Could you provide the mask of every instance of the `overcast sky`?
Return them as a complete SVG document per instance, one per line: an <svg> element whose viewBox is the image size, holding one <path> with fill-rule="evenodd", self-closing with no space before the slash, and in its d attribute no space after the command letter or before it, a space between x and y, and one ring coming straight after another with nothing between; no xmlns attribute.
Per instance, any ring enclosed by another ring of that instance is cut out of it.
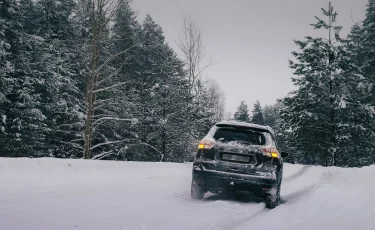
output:
<svg viewBox="0 0 375 230"><path fill-rule="evenodd" d="M258 98L262 105L275 103L276 99L286 96L293 88L290 78L292 73L288 66L288 60L292 58L291 52L297 50L297 46L293 43L293 39L302 39L306 36L326 36L314 30L309 24L314 23L314 16L323 17L320 8L328 8L328 0L182 0L133 0L132 6L138 13L141 22L147 13L163 28L167 41L177 50L176 42L181 29L181 20L184 15L190 14L191 18L198 24L203 35L203 39L207 54L212 56L215 64L204 73L208 77L216 79L226 96L226 110L233 113L243 99L249 104L251 110L253 104ZM364 18L367 0L336 0L332 1L334 8L338 13L338 24L344 26L343 36L349 31L354 21L360 21Z"/></svg>

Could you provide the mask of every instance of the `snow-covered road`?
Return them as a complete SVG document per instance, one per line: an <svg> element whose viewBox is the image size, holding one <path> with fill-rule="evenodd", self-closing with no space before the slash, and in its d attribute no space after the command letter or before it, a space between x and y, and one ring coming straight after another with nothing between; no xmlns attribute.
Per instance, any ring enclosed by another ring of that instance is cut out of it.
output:
<svg viewBox="0 0 375 230"><path fill-rule="evenodd" d="M372 177L375 173L375 166L358 169L348 169L313 167L285 164L282 191L283 204L273 210L267 210L262 202L246 197L240 200L210 194L202 201L194 201L190 199L191 164L115 162L47 159L10 159L0 158L0 230L17 229L33 230L100 229L155 229L159 230L174 229L262 229L295 230L331 229L349 230L353 229L370 230L375 229L375 184Z"/></svg>

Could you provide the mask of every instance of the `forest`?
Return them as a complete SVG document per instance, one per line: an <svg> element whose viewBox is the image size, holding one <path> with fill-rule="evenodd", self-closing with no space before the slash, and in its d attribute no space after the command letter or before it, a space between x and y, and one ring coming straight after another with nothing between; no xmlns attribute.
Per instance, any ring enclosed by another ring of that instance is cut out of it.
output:
<svg viewBox="0 0 375 230"><path fill-rule="evenodd" d="M177 32L179 50L174 50L166 40L161 27L148 15L141 21L131 6L131 0L38 0L1 0L0 5L0 157L41 157L74 158L134 161L158 161L181 162L190 161L199 141L216 122L225 119L231 119L271 126L275 130L280 148L289 152L295 163L329 166L356 167L375 164L375 87L375 0L369 0L364 20L354 24L347 36L339 35L343 27L336 23L339 16L330 2L327 8L317 9L316 23L311 25L314 29L326 31L326 37L312 37L307 35L304 40L295 40L296 51L291 51L295 59L288 61L293 74L292 81L297 89L270 105L262 106L257 100L250 114L247 103L243 100L234 116L229 116L225 109L225 95L213 76L205 76L205 70L214 64L205 52L201 31L192 18L184 17L181 21L181 31Z"/></svg>
<svg viewBox="0 0 375 230"><path fill-rule="evenodd" d="M185 53L185 59L179 58L176 53L165 40L162 28L148 15L142 22L138 22L136 12L131 8L130 1L92 0L72 1L43 0L39 1L25 0L8 0L1 2L0 9L0 113L1 117L0 148L0 157L42 157L104 159L136 161L169 161L184 162L190 158L198 140L212 124L222 119L224 115L224 95L215 81L201 76L210 63L205 61L204 47L199 29L189 17L183 19L179 45Z"/></svg>

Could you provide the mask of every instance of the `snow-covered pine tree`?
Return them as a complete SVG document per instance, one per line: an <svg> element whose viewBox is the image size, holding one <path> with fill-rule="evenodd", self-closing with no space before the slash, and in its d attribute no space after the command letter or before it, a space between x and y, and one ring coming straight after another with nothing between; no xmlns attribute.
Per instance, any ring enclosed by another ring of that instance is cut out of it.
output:
<svg viewBox="0 0 375 230"><path fill-rule="evenodd" d="M14 77L14 61L15 57L14 52L17 46L18 42L18 33L17 29L20 29L16 19L16 12L17 8L15 0L5 0L0 2L0 77L0 146L0 156L8 156L12 154L7 150L7 145L9 140L8 131L10 122L8 118L10 114L9 110L11 105L8 97L12 91L12 87L16 80Z"/></svg>
<svg viewBox="0 0 375 230"><path fill-rule="evenodd" d="M347 52L350 59L351 69L351 77L347 79L352 79L346 84L347 95L343 103L347 112L345 117L350 120L350 128L346 131L350 141L344 143L347 145L345 151L341 160L343 165L352 166L360 166L373 164L375 160L375 154L366 154L374 152L374 142L375 138L374 133L375 129L374 122L374 106L373 102L374 98L372 93L373 89L373 76L371 73L371 67L367 65L369 60L366 56L367 52L373 48L366 48L366 40L363 35L366 34L358 23L353 26L346 42L345 43Z"/></svg>
<svg viewBox="0 0 375 230"><path fill-rule="evenodd" d="M251 123L262 125L266 124L265 123L264 120L263 111L259 100L258 99L254 105L252 112L251 119L250 118Z"/></svg>
<svg viewBox="0 0 375 230"><path fill-rule="evenodd" d="M50 151L50 154L56 157L80 157L82 148L83 108L83 97L82 88L83 80L79 71L84 67L79 59L79 54L75 46L77 39L73 25L70 18L76 5L73 0L68 0L61 4L61 2L56 0L42 0L35 3L36 12L38 16L35 26L39 28L33 31L34 35L43 38L42 48L41 63L46 63L40 66L43 73L44 84L40 92L43 106L42 110L46 117L46 121L49 129L46 135L45 147Z"/></svg>
<svg viewBox="0 0 375 230"><path fill-rule="evenodd" d="M328 39L307 37L306 41L295 41L302 51L301 53L293 52L297 61L289 63L296 77L292 78L293 82L299 88L282 101L285 106L282 112L284 130L288 137L288 141L291 147L295 147L301 154L299 158L306 163L328 165L336 165L345 166L349 164L347 159L350 152L347 144L352 141L359 145L358 141L351 132L358 132L364 124L358 124L353 112L361 108L360 115L364 116L363 121L367 120L369 115L366 111L362 96L366 85L356 68L352 64L339 36L340 26L334 26L337 15L330 3L328 10L322 9L324 15L328 17L328 23L318 18L318 23L311 25L317 29L323 28L328 30ZM361 93L356 93L356 87L361 87ZM351 105L348 110L349 101Z"/></svg>
<svg viewBox="0 0 375 230"><path fill-rule="evenodd" d="M183 63L177 57L174 51L165 43L165 39L161 27L155 23L149 15L148 15L143 23L141 40L142 46L141 53L142 68L138 79L140 88L139 99L137 103L140 113L141 121L138 127L139 133L139 143L133 151L138 159L140 158L150 160L184 161L188 153L189 139L191 127L186 120L189 109L185 105L189 103L188 87L187 82L183 68Z"/></svg>
<svg viewBox="0 0 375 230"><path fill-rule="evenodd" d="M361 23L357 23L352 26L352 27L347 39L345 43L348 51L350 55L350 59L351 59L353 64L356 66L360 68L364 66L365 64L365 57L366 51L365 44L362 32L363 32L362 28L360 24Z"/></svg>
<svg viewBox="0 0 375 230"><path fill-rule="evenodd" d="M281 101L282 100L277 100L277 102L273 105L268 105L264 106L263 110L264 120L264 125L268 125L269 126L274 130L276 137L277 144L279 148L280 149L289 153L291 155L285 160L288 162L294 162L294 156L295 150L290 148L287 143L286 139L286 135L283 133L282 124L283 126L283 121L280 117L280 112L284 107L284 106Z"/></svg>
<svg viewBox="0 0 375 230"><path fill-rule="evenodd" d="M239 105L237 108L237 110L234 115L234 120L244 122L250 122L249 112L247 104L246 105L245 101L241 101L240 107Z"/></svg>
<svg viewBox="0 0 375 230"><path fill-rule="evenodd" d="M5 116L7 117L6 144L4 152L9 156L16 156L33 157L44 156L47 154L44 147L45 138L45 134L48 129L46 122L46 117L43 113L42 108L43 106L40 91L43 87L43 72L41 68L41 61L43 38L33 35L31 32L35 27L37 15L34 3L30 0L22 0L18 2L17 9L11 13L15 13L12 30L16 36L12 40L13 46L11 52L14 71L9 75L12 80L10 89L8 89L6 97L8 105L5 108Z"/></svg>
<svg viewBox="0 0 375 230"><path fill-rule="evenodd" d="M277 121L279 117L279 109L278 107L279 103L274 104L276 105L265 105L263 108L263 110L264 124L269 126L274 129L277 127Z"/></svg>
<svg viewBox="0 0 375 230"><path fill-rule="evenodd" d="M366 11L366 15L364 20L362 23L362 27L360 31L352 30L352 36L357 36L363 45L364 51L364 63L362 68L363 72L367 79L371 79L370 80L374 86L375 84L375 22L374 24L375 18L375 0L369 0ZM372 105L375 105L375 87L373 87L372 92Z"/></svg>
<svg viewBox="0 0 375 230"><path fill-rule="evenodd" d="M189 153L189 148L184 147L190 145L188 135L191 128L188 122L184 118L188 111L185 105L189 98L188 84L183 67L182 61L178 58L176 53L166 44L163 52L166 54L164 64L162 65L159 86L153 90L154 96L151 100L157 105L155 112L158 122L155 126L159 134L160 143L157 144L163 156L163 160L168 161L184 161Z"/></svg>
<svg viewBox="0 0 375 230"><path fill-rule="evenodd" d="M132 159L142 160L159 161L163 158L162 154L158 146L158 142L161 143L158 134L160 134L157 125L159 121L156 114L158 106L155 102L155 90L159 89L161 80L163 79L162 73L169 60L167 60L164 48L165 46L165 39L161 27L157 24L155 22L150 15L147 15L142 24L142 29L139 36L140 48L137 52L138 68L136 71L136 79L134 84L135 92L137 95L134 101L137 108L135 115L138 119L139 123L137 126L137 134L138 140L128 151Z"/></svg>

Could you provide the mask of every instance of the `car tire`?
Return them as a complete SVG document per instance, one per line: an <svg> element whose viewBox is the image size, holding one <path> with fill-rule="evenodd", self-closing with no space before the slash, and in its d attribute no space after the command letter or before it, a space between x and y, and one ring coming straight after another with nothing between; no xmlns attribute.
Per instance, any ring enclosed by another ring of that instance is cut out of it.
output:
<svg viewBox="0 0 375 230"><path fill-rule="evenodd" d="M281 182L281 178L279 184L277 187L277 191L275 195L273 195L267 194L265 198L266 208L271 209L273 209L280 205L281 200L280 198Z"/></svg>
<svg viewBox="0 0 375 230"><path fill-rule="evenodd" d="M277 207L280 203L280 190L278 190L276 194L277 195L267 195L265 199L266 208L271 209L273 209Z"/></svg>
<svg viewBox="0 0 375 230"><path fill-rule="evenodd" d="M204 197L205 192L204 191L202 188L192 182L191 185L191 198L195 200L202 200Z"/></svg>

